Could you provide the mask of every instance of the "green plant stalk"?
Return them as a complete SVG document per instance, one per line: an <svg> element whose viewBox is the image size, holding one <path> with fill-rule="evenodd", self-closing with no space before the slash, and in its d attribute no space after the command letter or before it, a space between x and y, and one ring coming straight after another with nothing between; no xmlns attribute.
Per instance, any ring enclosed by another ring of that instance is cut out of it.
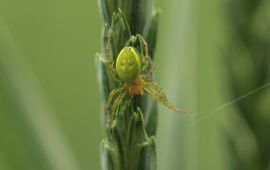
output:
<svg viewBox="0 0 270 170"><path fill-rule="evenodd" d="M232 97L236 98L270 82L270 50L270 35L269 31L270 27L270 1L266 0L259 0L255 1L247 0L230 0L228 7L230 31L230 36L228 48L229 49L226 57L228 72L230 78L228 82L230 83ZM235 106L238 112L237 119L235 115L230 122L236 122L231 125L231 129L228 133L228 138L227 138L230 150L231 165L232 169L243 170L253 170L270 169L270 144L269 146L270 135L269 131L270 127L270 109L269 105L270 97L269 88L265 88L246 98L236 103ZM242 137L238 137L240 133Z"/></svg>
<svg viewBox="0 0 270 170"><path fill-rule="evenodd" d="M129 97L124 100L116 112L116 114L113 127L108 127L108 122L111 115L111 108L107 113L102 113L104 116L105 137L101 143L101 164L103 170L156 170L156 144L154 135L156 134L157 118L157 106L156 101L146 95L133 98ZM106 103L109 95L112 90L119 86L119 84L113 80L104 62L106 47L108 50L109 56L115 61L118 54L123 47L125 47L128 40L137 34L141 34L147 42L149 47L149 54L152 61L154 55L156 40L159 15L157 11L153 10L152 0L99 0L99 4L104 23L104 31L102 37L103 43L102 48L102 52L96 56L97 71L103 102L103 107ZM134 46L142 53L139 42L134 42Z"/></svg>

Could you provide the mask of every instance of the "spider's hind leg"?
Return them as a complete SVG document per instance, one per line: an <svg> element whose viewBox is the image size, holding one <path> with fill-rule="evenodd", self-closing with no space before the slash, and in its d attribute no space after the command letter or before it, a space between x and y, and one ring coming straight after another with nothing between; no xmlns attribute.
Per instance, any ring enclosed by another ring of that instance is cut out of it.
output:
<svg viewBox="0 0 270 170"><path fill-rule="evenodd" d="M109 46L112 40L112 32L109 32L107 44L105 48L104 54L105 56L105 60L104 62L108 69L111 75L111 76L114 80L118 80L116 71L114 66L114 62L110 56Z"/></svg>
<svg viewBox="0 0 270 170"><path fill-rule="evenodd" d="M150 77L155 68L155 66L151 61L151 65L150 63L151 67L147 70L147 68L143 68L146 69L142 71L146 71L145 70L148 72L142 73L141 77L142 75L143 78L147 78Z"/></svg>
<svg viewBox="0 0 270 170"><path fill-rule="evenodd" d="M104 61L106 62L104 62L107 68L108 69L113 80L117 81L118 79L116 71L114 67L114 64L107 60Z"/></svg>
<svg viewBox="0 0 270 170"><path fill-rule="evenodd" d="M144 48L145 61L143 65L144 68L147 68L149 65L150 61L148 49L148 45L146 41L142 36L143 35L138 34L137 33L136 38L139 39L141 48L141 50Z"/></svg>
<svg viewBox="0 0 270 170"><path fill-rule="evenodd" d="M130 36L132 37L128 40L127 45L131 45L133 46L137 44L138 42L140 47L140 52L142 53L145 58L144 57L144 62L142 67L145 69L146 67L147 69L150 63L150 59L149 54L148 45L146 41L142 36L141 34L136 34L136 36Z"/></svg>

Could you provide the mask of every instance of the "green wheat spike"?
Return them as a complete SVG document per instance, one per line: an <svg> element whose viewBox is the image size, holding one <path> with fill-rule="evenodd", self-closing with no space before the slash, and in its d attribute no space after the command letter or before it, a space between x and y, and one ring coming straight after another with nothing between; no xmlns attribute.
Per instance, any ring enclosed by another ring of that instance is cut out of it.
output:
<svg viewBox="0 0 270 170"><path fill-rule="evenodd" d="M101 143L101 148L100 152L102 169L105 170L156 170L156 144L154 135L156 134L157 118L157 109L156 102L152 99L144 95L133 99L129 98L124 99L116 112L114 124L116 125L111 128L107 126L110 118L110 111L101 113L104 115L104 122L105 136ZM152 0L99 0L99 4L104 23L104 30L102 36L102 49L101 53L96 55L97 74L103 101L102 102L104 106L109 97L109 93L119 85L118 82L113 80L105 64L105 48L108 48L109 57L110 55L114 62L121 49L126 46L126 42L134 35L138 34L142 35L149 45L149 54L151 58L154 54L156 41L158 22L159 15L157 11L153 10ZM147 116L147 121L143 120ZM110 37L112 41L108 41Z"/></svg>

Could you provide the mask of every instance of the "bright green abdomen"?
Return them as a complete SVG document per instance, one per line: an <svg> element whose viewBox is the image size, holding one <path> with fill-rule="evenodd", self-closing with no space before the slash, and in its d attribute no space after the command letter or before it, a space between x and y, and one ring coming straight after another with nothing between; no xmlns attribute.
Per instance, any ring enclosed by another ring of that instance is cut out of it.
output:
<svg viewBox="0 0 270 170"><path fill-rule="evenodd" d="M141 71L141 61L139 52L133 47L124 47L118 55L116 62L116 70L119 77L122 81L127 82L132 81L138 77Z"/></svg>

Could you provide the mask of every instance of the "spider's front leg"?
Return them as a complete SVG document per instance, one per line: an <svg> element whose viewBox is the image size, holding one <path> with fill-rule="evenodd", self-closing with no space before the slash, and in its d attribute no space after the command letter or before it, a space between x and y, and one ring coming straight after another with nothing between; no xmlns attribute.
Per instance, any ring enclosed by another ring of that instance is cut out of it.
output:
<svg viewBox="0 0 270 170"><path fill-rule="evenodd" d="M148 85L150 85L157 90L161 97L166 101L168 101L166 94L165 94L161 88L155 81L151 80L144 80L144 83Z"/></svg>
<svg viewBox="0 0 270 170"><path fill-rule="evenodd" d="M107 112L110 106L114 96L118 93L120 93L123 89L124 91L124 87L122 87L114 89L110 92L108 100L104 108L104 112Z"/></svg>
<svg viewBox="0 0 270 170"><path fill-rule="evenodd" d="M122 101L126 95L127 93L125 91L121 91L124 92L120 94L116 99L112 107L112 110L109 123L109 127L112 128L113 122L115 118L116 109L121 105Z"/></svg>
<svg viewBox="0 0 270 170"><path fill-rule="evenodd" d="M169 101L165 98L164 97L163 95L157 92L156 92L145 86L144 85L143 89L150 94L155 98L161 102L166 106L171 109L175 110L179 112L183 112L183 111L172 104L168 102Z"/></svg>

